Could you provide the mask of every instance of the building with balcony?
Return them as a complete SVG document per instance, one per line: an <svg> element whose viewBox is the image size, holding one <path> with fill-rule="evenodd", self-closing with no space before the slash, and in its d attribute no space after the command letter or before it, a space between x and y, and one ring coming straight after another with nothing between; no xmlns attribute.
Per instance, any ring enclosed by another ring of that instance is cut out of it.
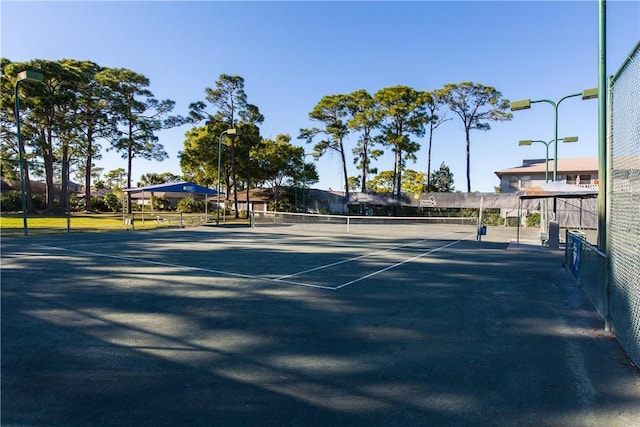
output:
<svg viewBox="0 0 640 427"><path fill-rule="evenodd" d="M538 185L545 182L546 164L545 159L531 159L527 160L523 160L523 165L494 172L500 180L500 189L502 193L515 193L521 189ZM557 170L557 181L563 182L589 188L598 188L598 157L590 157L588 158L568 158L559 160ZM553 176L555 161L551 158L548 163L548 180L553 182Z"/></svg>

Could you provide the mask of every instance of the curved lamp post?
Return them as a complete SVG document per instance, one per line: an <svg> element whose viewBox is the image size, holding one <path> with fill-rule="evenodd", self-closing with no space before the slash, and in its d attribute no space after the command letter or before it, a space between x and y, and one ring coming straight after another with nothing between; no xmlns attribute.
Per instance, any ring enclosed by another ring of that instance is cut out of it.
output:
<svg viewBox="0 0 640 427"><path fill-rule="evenodd" d="M217 189L217 210L216 225L219 225L220 219L220 193L221 171L221 163L222 141L224 135L238 135L238 136L242 135L241 131L236 128L232 128L225 130L221 133L219 137L218 156L218 166Z"/></svg>
<svg viewBox="0 0 640 427"><path fill-rule="evenodd" d="M23 223L24 235L28 236L27 219L26 197L25 188L24 165L24 148L21 133L20 123L19 88L21 82L41 82L44 78L43 74L37 72L25 70L21 72L17 75L17 79L15 87L15 109L16 127L18 143L19 159L20 186L21 188L21 200L23 216Z"/></svg>
<svg viewBox="0 0 640 427"><path fill-rule="evenodd" d="M517 111L531 108L531 104L534 103L545 102L551 105L554 109L554 139L551 141L554 142L554 158L557 159L558 124L558 108L561 102L572 97L582 96L583 100L598 98L598 89L595 88L583 90L582 92L572 94L562 97L559 101L555 102L547 99L536 100L524 99L526 100L515 101L510 104L511 111ZM553 180L557 181L557 160L554 163L554 171Z"/></svg>
<svg viewBox="0 0 640 427"><path fill-rule="evenodd" d="M549 154L549 145L555 141L555 140L548 141L548 142L540 140L520 140L518 144L520 146L529 146L533 143L543 143L546 147L545 170L545 182L548 182L548 176L549 170L548 172ZM578 142L578 136L574 136L572 137L566 137L558 139L565 143ZM556 157L554 166L557 166L558 161Z"/></svg>

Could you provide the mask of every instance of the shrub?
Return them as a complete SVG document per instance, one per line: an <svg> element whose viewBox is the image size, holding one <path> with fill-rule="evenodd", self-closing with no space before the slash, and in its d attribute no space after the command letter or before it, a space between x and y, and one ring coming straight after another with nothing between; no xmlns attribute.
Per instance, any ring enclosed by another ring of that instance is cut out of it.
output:
<svg viewBox="0 0 640 427"><path fill-rule="evenodd" d="M8 191L4 193L2 198L1 207L2 212L21 212L22 210L21 192L13 190L14 191ZM31 198L33 210L37 211L41 211L46 209L46 202L44 194L32 194Z"/></svg>
<svg viewBox="0 0 640 427"><path fill-rule="evenodd" d="M518 225L518 217L507 217L506 220L506 225L510 227L517 227Z"/></svg>
<svg viewBox="0 0 640 427"><path fill-rule="evenodd" d="M104 197L104 202L108 208L110 210L113 212L117 212L122 210L122 204L119 199L115 194L111 193L107 193Z"/></svg>
<svg viewBox="0 0 640 427"><path fill-rule="evenodd" d="M484 224L489 225L495 226L504 224L504 222L503 218L501 218L499 214L492 213L487 216L486 215L483 219Z"/></svg>
<svg viewBox="0 0 640 427"><path fill-rule="evenodd" d="M526 227L540 227L540 213L535 212L537 213L531 213L527 215L526 220Z"/></svg>
<svg viewBox="0 0 640 427"><path fill-rule="evenodd" d="M463 208L461 212L462 212L462 216L466 218L470 217L473 218L477 218L479 215L479 209L471 208Z"/></svg>
<svg viewBox="0 0 640 427"><path fill-rule="evenodd" d="M191 197L187 197L180 200L177 204L177 211L184 213L191 213L204 212L204 202L197 201Z"/></svg>
<svg viewBox="0 0 640 427"><path fill-rule="evenodd" d="M84 199L82 199L78 198L76 194L72 193L71 192L69 199L69 206L71 211L74 212L78 212L83 210L84 208Z"/></svg>
<svg viewBox="0 0 640 427"><path fill-rule="evenodd" d="M46 198L44 194L34 194L33 196L32 194L32 199L33 209L37 211L42 211L46 210Z"/></svg>
<svg viewBox="0 0 640 427"><path fill-rule="evenodd" d="M153 210L168 210L171 208L171 204L169 200L166 198L159 197L155 196L152 196L151 201L152 199L152 206Z"/></svg>
<svg viewBox="0 0 640 427"><path fill-rule="evenodd" d="M106 212L109 211L109 208L105 201L105 199L101 197L97 197L93 196L92 198L91 196L91 208L96 211L102 212Z"/></svg>
<svg viewBox="0 0 640 427"><path fill-rule="evenodd" d="M21 192L17 191L8 191L3 193L1 204L1 210L4 212L16 212L22 210L21 203Z"/></svg>

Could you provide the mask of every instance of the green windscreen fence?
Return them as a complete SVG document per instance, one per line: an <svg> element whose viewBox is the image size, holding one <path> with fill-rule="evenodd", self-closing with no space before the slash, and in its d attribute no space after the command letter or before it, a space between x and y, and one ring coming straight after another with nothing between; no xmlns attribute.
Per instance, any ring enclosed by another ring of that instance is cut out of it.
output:
<svg viewBox="0 0 640 427"><path fill-rule="evenodd" d="M640 42L635 47L627 60L610 82L610 98L609 191L609 236L610 273L611 323L619 341L636 364L640 366Z"/></svg>

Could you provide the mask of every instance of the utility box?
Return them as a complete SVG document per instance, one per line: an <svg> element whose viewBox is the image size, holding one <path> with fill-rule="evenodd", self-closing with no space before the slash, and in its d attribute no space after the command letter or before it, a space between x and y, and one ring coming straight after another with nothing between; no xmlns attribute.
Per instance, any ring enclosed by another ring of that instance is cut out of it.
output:
<svg viewBox="0 0 640 427"><path fill-rule="evenodd" d="M549 221L548 242L548 247L553 248L558 248L559 246L559 222L557 221Z"/></svg>
<svg viewBox="0 0 640 427"><path fill-rule="evenodd" d="M486 235L486 225L480 225L479 223L477 230L477 234L476 239L479 241L481 241L483 235Z"/></svg>

